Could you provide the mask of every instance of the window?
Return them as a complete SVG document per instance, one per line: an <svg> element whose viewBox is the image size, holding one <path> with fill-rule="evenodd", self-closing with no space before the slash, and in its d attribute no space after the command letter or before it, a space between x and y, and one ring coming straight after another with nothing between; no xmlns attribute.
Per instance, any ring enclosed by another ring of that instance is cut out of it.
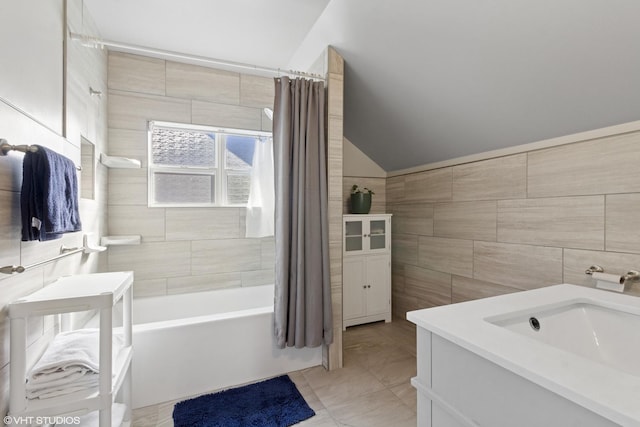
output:
<svg viewBox="0 0 640 427"><path fill-rule="evenodd" d="M249 188L255 142L263 138L270 138L272 133L243 130L218 128L156 121L149 124L149 189L148 206L245 206L249 196Z"/></svg>

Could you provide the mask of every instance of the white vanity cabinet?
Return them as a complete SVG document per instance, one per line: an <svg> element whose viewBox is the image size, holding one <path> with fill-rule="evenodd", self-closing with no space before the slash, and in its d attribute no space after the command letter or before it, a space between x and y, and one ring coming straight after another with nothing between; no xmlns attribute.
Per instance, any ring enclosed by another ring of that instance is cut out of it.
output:
<svg viewBox="0 0 640 427"><path fill-rule="evenodd" d="M576 404L433 333L418 327L417 355L418 375L412 379L412 385L417 389L418 427L562 427L569 426L592 427L613 427L619 425L596 414L581 406Z"/></svg>
<svg viewBox="0 0 640 427"><path fill-rule="evenodd" d="M636 324L640 324L640 300L636 297L567 284L563 284L455 304L408 312L406 318L417 325L417 376L410 381L417 391L417 417L419 427L565 427L569 426L592 427L640 427L640 407L637 402L640 383L636 362L639 350Z"/></svg>
<svg viewBox="0 0 640 427"><path fill-rule="evenodd" d="M132 328L131 317L133 272L112 272L62 277L52 284L14 302L9 305L9 316L11 320L10 341L10 402L9 415L13 417L52 417L61 415L78 416L99 410L99 427L111 427L111 409L117 395L127 407L123 425L129 425L131 410L131 382L130 367L132 355ZM94 309L99 311L100 324L99 333L99 386L97 390L88 392L84 391L51 398L30 400L26 398L25 380L27 373L26 351L27 345L27 325L31 316L60 315L59 321L62 329L67 329L71 322L65 317L68 313L81 312ZM121 300L123 305L122 316L123 345L118 354L112 355L113 308Z"/></svg>
<svg viewBox="0 0 640 427"><path fill-rule="evenodd" d="M359 324L382 320L391 322L391 214L374 214L368 215L343 215L343 328Z"/></svg>

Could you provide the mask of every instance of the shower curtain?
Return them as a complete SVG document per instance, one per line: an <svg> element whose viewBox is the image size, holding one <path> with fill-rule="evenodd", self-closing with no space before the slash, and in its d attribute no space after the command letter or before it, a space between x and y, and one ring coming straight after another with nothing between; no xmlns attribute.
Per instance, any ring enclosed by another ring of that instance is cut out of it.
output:
<svg viewBox="0 0 640 427"><path fill-rule="evenodd" d="M257 238L270 236L274 236L274 206L275 202L274 187L273 143L271 138L256 138L251 172L250 177L250 190L247 205L245 227L245 234L247 238Z"/></svg>
<svg viewBox="0 0 640 427"><path fill-rule="evenodd" d="M313 347L331 343L333 339L328 236L327 168L325 130L325 102L324 83L302 79L291 79L284 77L275 79L275 97L273 130L276 207L275 212L276 269L275 276L275 335L279 349L286 346Z"/></svg>

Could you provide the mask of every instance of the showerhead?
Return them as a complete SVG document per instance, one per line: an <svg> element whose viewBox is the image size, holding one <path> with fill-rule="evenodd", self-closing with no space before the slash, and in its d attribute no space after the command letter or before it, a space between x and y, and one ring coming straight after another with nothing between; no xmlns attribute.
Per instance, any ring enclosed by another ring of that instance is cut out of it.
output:
<svg viewBox="0 0 640 427"><path fill-rule="evenodd" d="M269 108L264 108L263 110L267 117L271 120L273 120L273 110Z"/></svg>

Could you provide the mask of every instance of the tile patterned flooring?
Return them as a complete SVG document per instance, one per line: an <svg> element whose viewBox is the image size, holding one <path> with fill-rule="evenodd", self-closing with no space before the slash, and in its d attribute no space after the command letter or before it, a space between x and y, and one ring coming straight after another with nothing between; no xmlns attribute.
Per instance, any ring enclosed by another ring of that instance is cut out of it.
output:
<svg viewBox="0 0 640 427"><path fill-rule="evenodd" d="M392 426L399 427L416 425L416 393L409 381L416 373L415 325L396 317L391 323L376 323L348 328L343 334L344 368L328 372L321 366L288 373L311 408L316 412L316 416L296 425L303 427L341 427L345 426L380 427ZM173 407L176 400L135 410L133 416L133 427L173 427L172 416Z"/></svg>

